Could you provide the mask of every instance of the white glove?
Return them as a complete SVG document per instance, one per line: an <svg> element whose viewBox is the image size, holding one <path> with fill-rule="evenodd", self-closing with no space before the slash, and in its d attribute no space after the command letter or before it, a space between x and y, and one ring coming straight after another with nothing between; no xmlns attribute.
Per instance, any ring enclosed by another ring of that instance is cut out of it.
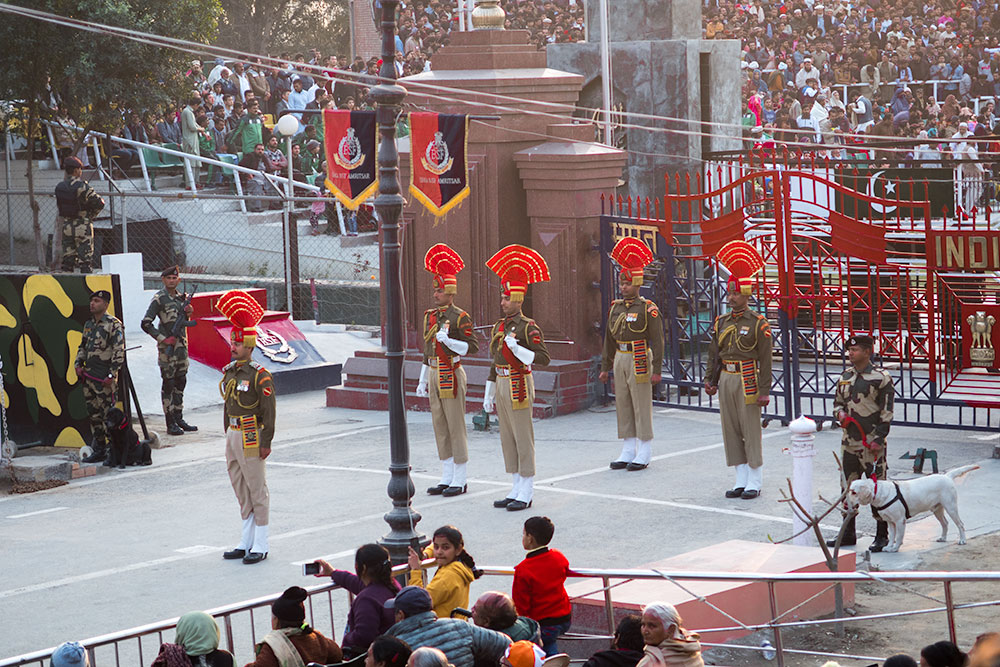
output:
<svg viewBox="0 0 1000 667"><path fill-rule="evenodd" d="M496 390L496 386L494 381L487 381L485 387L483 406L484 411L488 413L492 413L494 408L494 398Z"/></svg>
<svg viewBox="0 0 1000 667"><path fill-rule="evenodd" d="M535 352L527 348L520 346L516 338L512 335L507 335L504 340L505 344L511 351L523 364L530 365L533 361L535 357Z"/></svg>
<svg viewBox="0 0 1000 667"><path fill-rule="evenodd" d="M448 335L448 331L439 329L439 330L436 334L436 340L459 356L464 356L468 351L470 345L466 342L451 338Z"/></svg>
<svg viewBox="0 0 1000 667"><path fill-rule="evenodd" d="M505 344L511 351L516 353L517 349L520 347L515 336L510 334L507 334L504 339Z"/></svg>
<svg viewBox="0 0 1000 667"><path fill-rule="evenodd" d="M428 375L429 368L426 364L422 364L420 376L416 390L416 397L428 397L427 375Z"/></svg>

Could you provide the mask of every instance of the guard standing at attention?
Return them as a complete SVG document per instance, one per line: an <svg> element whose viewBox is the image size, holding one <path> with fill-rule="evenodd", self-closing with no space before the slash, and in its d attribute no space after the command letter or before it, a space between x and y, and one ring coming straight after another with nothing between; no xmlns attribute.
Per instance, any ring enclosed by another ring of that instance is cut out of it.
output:
<svg viewBox="0 0 1000 667"><path fill-rule="evenodd" d="M868 471L878 480L886 480L886 439L890 429L894 407L894 385L890 374L883 368L874 366L871 361L875 341L870 336L856 335L847 340L847 353L851 365L845 370L837 384L834 400L833 416L842 426L842 443L841 458L843 469L842 490ZM876 520L876 537L868 550L879 553L888 543L888 527L886 522L880 520L874 506L871 511ZM856 545L855 516L852 516L841 541L842 546ZM835 539L827 543L833 547Z"/></svg>
<svg viewBox="0 0 1000 667"><path fill-rule="evenodd" d="M762 455L761 408L769 404L772 375L772 332L766 317L747 308L754 283L754 275L763 269L764 262L753 246L740 239L725 244L717 254L719 262L729 271L728 296L729 312L716 318L711 329L711 338L705 382L706 394L718 393L727 466L736 467L736 481L732 489L725 491L726 498L753 499L759 497L762 484Z"/></svg>
<svg viewBox="0 0 1000 667"><path fill-rule="evenodd" d="M652 456L652 408L653 388L660 382L664 345L662 319L655 303L638 295L645 267L653 261L653 254L643 242L631 237L624 237L615 246L610 256L620 266L619 287L622 298L614 300L609 311L599 380L606 383L610 372L613 368L618 435L624 442L618 458L610 463L611 469L641 470L647 468Z"/></svg>
<svg viewBox="0 0 1000 667"><path fill-rule="evenodd" d="M56 186L55 193L58 212L61 221L62 255L61 269L70 272L77 268L83 273L91 273L93 260L93 218L105 207L105 202L98 194L82 177L83 164L78 158L71 156L64 160L65 179Z"/></svg>
<svg viewBox="0 0 1000 667"><path fill-rule="evenodd" d="M161 400L169 435L183 435L185 431L197 431L198 427L188 424L183 417L183 396L189 364L187 345L187 327L181 327L178 335L172 335L178 319L186 319L193 311L188 294L177 291L179 279L179 267L174 265L163 270L160 277L164 287L155 294L141 322L141 328L157 341L158 361L161 377ZM159 317L159 328L155 327L153 321Z"/></svg>
<svg viewBox="0 0 1000 667"><path fill-rule="evenodd" d="M479 351L471 318L466 312L453 304L457 290L457 273L464 268L464 262L455 251L441 242L430 248L425 255L425 270L433 274L433 299L436 307L424 311L423 321L423 363L416 394L429 399L439 457L442 462L442 475L440 483L427 489L429 495L457 496L467 491L467 471L468 453L465 411L467 382L465 369L461 365L461 357Z"/></svg>
<svg viewBox="0 0 1000 667"><path fill-rule="evenodd" d="M102 462L110 467L109 444L105 420L107 412L115 405L118 373L125 360L125 345L124 328L121 321L107 312L112 296L107 290L97 290L90 295L90 310L92 317L85 322L74 364L75 372L82 384L84 398L87 408L93 436L91 454L81 460L86 463Z"/></svg>
<svg viewBox="0 0 1000 667"><path fill-rule="evenodd" d="M544 343L542 332L534 320L522 315L523 298L529 284L548 281L550 277L546 262L539 253L528 247L512 244L495 253L485 264L501 279L500 305L504 315L492 328L490 342L491 365L485 389L483 407L487 413L492 412L495 404L500 428L501 443L506 471L513 476L512 490L505 497L494 502L494 507L516 512L531 507L535 470L535 450L532 417L534 385L531 373L533 365L546 366L551 359Z"/></svg>
<svg viewBox="0 0 1000 667"><path fill-rule="evenodd" d="M233 361L224 367L220 390L224 400L224 427L226 434L226 461L231 482L239 502L243 524L240 543L236 548L222 554L225 559L240 559L247 564L259 563L268 556L269 495L265 474L265 460L269 456L274 433L276 408L274 388L271 374L262 365L250 359L256 343L256 327L265 313L260 304L244 291L232 290L221 296L215 307L233 324L230 336Z"/></svg>

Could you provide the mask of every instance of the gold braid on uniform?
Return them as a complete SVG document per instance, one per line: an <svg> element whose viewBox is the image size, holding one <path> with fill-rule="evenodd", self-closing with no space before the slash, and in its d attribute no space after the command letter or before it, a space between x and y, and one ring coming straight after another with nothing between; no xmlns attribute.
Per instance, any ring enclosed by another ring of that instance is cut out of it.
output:
<svg viewBox="0 0 1000 667"><path fill-rule="evenodd" d="M642 310L643 311L644 321L642 329L634 329L626 320L628 313L626 312L618 316L612 327L613 332L621 333L625 328L634 333L644 333L648 327L648 312L644 306ZM631 307L632 304L623 303L627 309Z"/></svg>
<svg viewBox="0 0 1000 667"><path fill-rule="evenodd" d="M435 323L432 327L428 328L429 313L425 313L424 318L424 327L427 331L423 338L425 344L430 342L432 338L434 338L438 330L439 326L439 322L435 322Z"/></svg>
<svg viewBox="0 0 1000 667"><path fill-rule="evenodd" d="M498 323L495 327L494 332L491 338L490 347L494 354L501 349L499 348L505 335L504 329L501 323Z"/></svg>
<svg viewBox="0 0 1000 667"><path fill-rule="evenodd" d="M739 350L743 352L750 352L755 349L757 342L757 337L758 327L755 323L754 328L754 337L752 343L746 346L742 343L740 337L736 336L737 326L733 325L726 327L719 336L719 340L718 345L721 350L724 346L727 339L730 335L734 336L734 340L733 345Z"/></svg>
<svg viewBox="0 0 1000 667"><path fill-rule="evenodd" d="M259 399L250 405L246 405L241 402L239 398L239 392L236 391L236 379L232 379L227 382L223 379L219 384L220 391L225 402L231 398L242 408L249 410L256 409L260 403ZM256 386L256 375L254 381Z"/></svg>

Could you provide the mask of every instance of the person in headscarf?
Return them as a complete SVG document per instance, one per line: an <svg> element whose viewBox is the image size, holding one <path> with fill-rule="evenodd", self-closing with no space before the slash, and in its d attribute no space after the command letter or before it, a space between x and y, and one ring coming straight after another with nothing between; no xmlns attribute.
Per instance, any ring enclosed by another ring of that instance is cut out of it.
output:
<svg viewBox="0 0 1000 667"><path fill-rule="evenodd" d="M50 659L50 667L89 667L90 663L86 651L82 645L76 642L65 642L57 647L53 652Z"/></svg>
<svg viewBox="0 0 1000 667"><path fill-rule="evenodd" d="M343 658L342 650L336 642L324 636L305 623L305 611L304 602L309 595L302 587L294 586L287 589L272 605L272 629L256 647L256 659L245 667L303 667L305 663L315 662L323 664L341 662Z"/></svg>
<svg viewBox="0 0 1000 667"><path fill-rule="evenodd" d="M641 625L641 632L645 643L644 655L636 667L704 667L698 634L686 631L682 626L682 620L674 607L664 602L653 602L646 605L643 609Z"/></svg>
<svg viewBox="0 0 1000 667"><path fill-rule="evenodd" d="M176 627L176 637L175 641L184 651L193 667L233 667L235 663L233 656L227 651L219 649L220 635L220 630L214 618L210 615L202 611L194 611L181 616Z"/></svg>

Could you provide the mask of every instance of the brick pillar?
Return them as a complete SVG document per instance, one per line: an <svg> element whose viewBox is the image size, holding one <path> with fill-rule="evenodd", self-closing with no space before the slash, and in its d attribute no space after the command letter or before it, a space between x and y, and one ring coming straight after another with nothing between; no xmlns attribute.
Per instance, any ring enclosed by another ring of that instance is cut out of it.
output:
<svg viewBox="0 0 1000 667"><path fill-rule="evenodd" d="M531 288L533 303L532 316L539 322L548 340L573 340L573 344L554 344L549 346L553 359L585 360L600 354L602 340L594 324L600 322L602 310L609 305L601 303L600 290L592 286L600 283L600 258L596 248L599 242L600 195L616 189L628 156L624 151L594 143L583 143L593 138L593 125L551 124L547 132L551 140L518 152L513 155L526 194L532 246L544 256L551 269L551 282Z"/></svg>

